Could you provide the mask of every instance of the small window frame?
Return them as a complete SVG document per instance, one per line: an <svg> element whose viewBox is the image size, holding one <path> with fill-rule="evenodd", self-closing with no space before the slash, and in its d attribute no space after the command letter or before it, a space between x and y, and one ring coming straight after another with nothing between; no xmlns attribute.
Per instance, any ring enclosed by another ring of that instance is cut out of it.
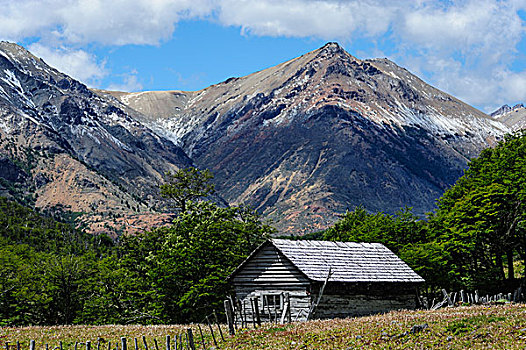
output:
<svg viewBox="0 0 526 350"><path fill-rule="evenodd" d="M284 294L281 292L271 292L267 293L262 293L260 297L261 297L261 305L260 309L263 311L266 311L268 307L272 310L283 310L284 305Z"/></svg>

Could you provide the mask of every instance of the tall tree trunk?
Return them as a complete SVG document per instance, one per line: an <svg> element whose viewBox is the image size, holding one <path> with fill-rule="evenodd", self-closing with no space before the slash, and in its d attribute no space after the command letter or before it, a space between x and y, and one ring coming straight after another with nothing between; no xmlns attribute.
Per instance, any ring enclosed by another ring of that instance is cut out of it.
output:
<svg viewBox="0 0 526 350"><path fill-rule="evenodd" d="M509 250L506 254L507 255L508 273L508 279L510 280L514 280L514 275L513 254L513 250Z"/></svg>

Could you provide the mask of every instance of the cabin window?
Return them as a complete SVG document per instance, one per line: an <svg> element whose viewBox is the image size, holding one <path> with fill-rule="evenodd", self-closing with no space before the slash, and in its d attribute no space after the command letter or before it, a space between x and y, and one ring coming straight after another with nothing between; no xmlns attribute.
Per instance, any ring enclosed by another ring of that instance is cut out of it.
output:
<svg viewBox="0 0 526 350"><path fill-rule="evenodd" d="M283 307L283 294L281 293L266 293L261 295L262 299L262 309L264 312L267 308L274 309L282 309Z"/></svg>

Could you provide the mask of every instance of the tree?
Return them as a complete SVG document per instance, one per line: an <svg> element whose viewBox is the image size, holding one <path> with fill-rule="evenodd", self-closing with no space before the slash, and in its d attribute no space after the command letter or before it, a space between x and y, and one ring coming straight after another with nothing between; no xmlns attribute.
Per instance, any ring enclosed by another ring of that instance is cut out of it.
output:
<svg viewBox="0 0 526 350"><path fill-rule="evenodd" d="M450 253L465 281L475 287L482 288L492 281L498 286L505 279L503 257L506 257L508 281L512 283L515 276L514 265L515 255L521 256L526 267L526 242L524 224L526 217L526 134L518 133L513 135L509 135L494 148L484 150L479 157L472 160L464 175L439 201L439 207L432 221L440 221L443 230L438 239L443 242L456 242L450 245Z"/></svg>
<svg viewBox="0 0 526 350"><path fill-rule="evenodd" d="M191 167L176 171L175 173L169 172L166 175L168 182L160 186L160 192L162 197L173 201L173 207L180 212L183 213L187 211L188 202L209 196L215 192L215 185L209 182L214 176L207 170L202 171L196 168Z"/></svg>
<svg viewBox="0 0 526 350"><path fill-rule="evenodd" d="M326 230L323 235L323 239L328 240L343 241L366 242L375 242L384 244L396 254L402 248L406 245L412 243L418 243L424 241L426 237L426 233L425 222L421 220L413 214L411 208L405 208L394 215L391 215L380 212L376 213L369 213L362 207L358 207L354 211L345 213L340 220L336 222L334 226Z"/></svg>
<svg viewBox="0 0 526 350"><path fill-rule="evenodd" d="M263 242L272 230L269 226L262 224L257 214L244 208L222 208L211 202L204 201L199 203L189 202L188 210L177 217L172 226L157 229L151 232L125 237L123 244L121 261L127 269L143 277L145 284L141 292L141 303L147 306L143 312L152 316L147 322L157 323L199 321L214 309L221 310L223 301L230 291L230 287L227 282L227 277L257 246Z"/></svg>
<svg viewBox="0 0 526 350"><path fill-rule="evenodd" d="M123 237L120 249L119 267L129 275L131 280L136 281L133 286L134 291L132 307L122 307L121 315L128 321L151 323L202 321L203 316L214 310L222 310L222 302L230 291L227 276L274 230L263 223L257 213L246 207L222 207L210 201L198 200L213 193L215 187L210 182L212 175L207 170L203 171L193 168L188 168L169 175L170 182L161 186L161 194L166 198L171 199L178 210L178 215L171 226L159 228L132 236ZM143 319L132 319L137 315Z"/></svg>

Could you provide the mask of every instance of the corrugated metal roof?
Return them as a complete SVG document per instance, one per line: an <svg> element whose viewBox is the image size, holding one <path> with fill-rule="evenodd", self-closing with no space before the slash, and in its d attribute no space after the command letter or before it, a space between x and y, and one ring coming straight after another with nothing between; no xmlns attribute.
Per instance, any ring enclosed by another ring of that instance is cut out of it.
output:
<svg viewBox="0 0 526 350"><path fill-rule="evenodd" d="M424 279L414 272L409 266L383 245L379 243L363 243L322 241L272 239L269 241L280 251L301 271L309 278L315 281L324 281L331 267L331 276L329 281L344 282L409 282L413 283L424 282Z"/></svg>

